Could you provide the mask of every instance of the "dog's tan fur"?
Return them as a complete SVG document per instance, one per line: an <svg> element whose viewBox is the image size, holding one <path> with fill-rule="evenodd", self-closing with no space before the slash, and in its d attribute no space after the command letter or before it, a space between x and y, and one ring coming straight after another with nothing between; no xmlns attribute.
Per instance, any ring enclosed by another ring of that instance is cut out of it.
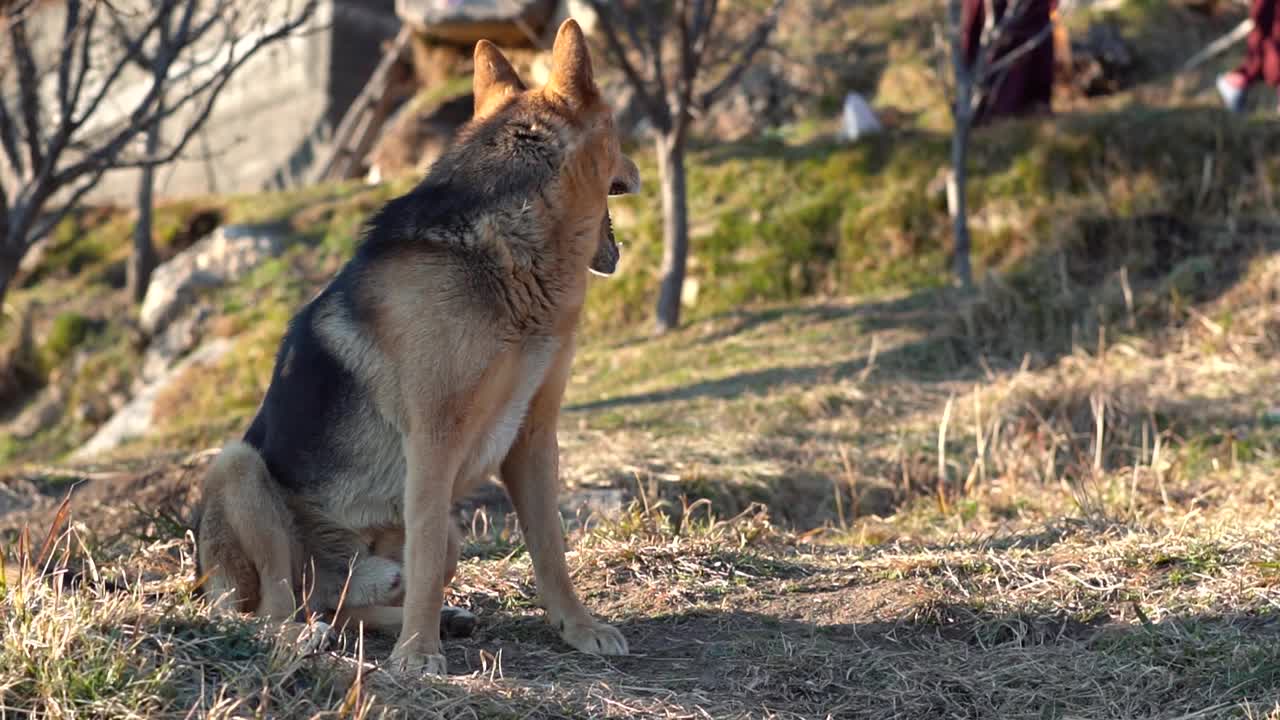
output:
<svg viewBox="0 0 1280 720"><path fill-rule="evenodd" d="M402 667L438 674L446 670L439 640L443 593L456 567L459 541L449 508L488 475L497 473L513 500L531 557L540 598L566 643L590 653L625 654L628 644L618 631L595 620L576 596L566 564L558 507L557 419L574 352L574 333L585 297L588 270L617 248L601 239L607 223L607 195L638 188L636 166L621 153L610 109L597 91L582 30L570 19L560 28L553 51L553 71L546 88L527 90L499 49L482 40L475 48L475 127L500 122L491 138L525 137L558 163L538 191L488 210L462 232L437 239L436 227L413 227L413 214L390 217L391 230L411 239L363 257L342 290L316 297L302 331L358 383L361 395L343 426L325 435L337 451L368 457L373 466L354 469L335 462L318 480L277 482L255 447L239 442L230 444L204 477L204 498L198 533L198 556L211 592L229 607L272 617L290 617L300 597L314 610L335 611L345 583L345 600L335 622L359 621L400 635L392 658ZM458 173L503 173L504 154L474 151ZM283 347L273 384L295 375L293 347ZM445 184L451 171L446 167L429 176Z"/></svg>

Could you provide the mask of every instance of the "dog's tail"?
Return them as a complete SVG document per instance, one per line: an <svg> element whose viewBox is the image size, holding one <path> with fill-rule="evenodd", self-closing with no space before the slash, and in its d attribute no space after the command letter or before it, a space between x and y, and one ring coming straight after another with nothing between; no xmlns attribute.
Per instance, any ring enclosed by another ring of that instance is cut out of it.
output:
<svg viewBox="0 0 1280 720"><path fill-rule="evenodd" d="M282 588L264 589L264 583L284 583L291 590L298 580L299 560L292 514L260 454L253 447L235 440L224 448L204 476L200 507L194 520L197 543L196 566L198 589L223 608L247 612L261 611L265 595L277 595Z"/></svg>

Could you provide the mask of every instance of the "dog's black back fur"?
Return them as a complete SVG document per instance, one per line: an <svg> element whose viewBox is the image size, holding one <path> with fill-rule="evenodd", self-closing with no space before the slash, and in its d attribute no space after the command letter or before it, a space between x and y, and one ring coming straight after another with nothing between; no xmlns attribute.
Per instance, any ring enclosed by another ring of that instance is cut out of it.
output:
<svg viewBox="0 0 1280 720"><path fill-rule="evenodd" d="M293 317L276 355L274 371L266 395L243 440L260 453L274 480L295 491L330 473L317 471L360 462L360 458L335 446L330 435L347 418L372 410L368 389L318 338L314 329L317 308L336 301L345 317L357 321L369 317L359 301L364 269L406 244L422 249L423 243L462 262L456 264L469 269L470 287L480 292L502 286L493 282L491 256L459 240L471 232L478 217L542 193L559 168L564 155L549 123L514 112L512 105L464 130L457 143L435 162L428 176L407 194L387 202L366 224L358 249L332 282Z"/></svg>

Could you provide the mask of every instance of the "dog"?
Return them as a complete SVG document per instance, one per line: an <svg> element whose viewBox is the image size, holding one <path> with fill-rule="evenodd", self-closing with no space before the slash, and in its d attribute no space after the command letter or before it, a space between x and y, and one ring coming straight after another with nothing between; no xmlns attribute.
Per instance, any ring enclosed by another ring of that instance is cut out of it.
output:
<svg viewBox="0 0 1280 720"><path fill-rule="evenodd" d="M557 419L574 354L574 339L590 273L612 275L620 258L607 207L608 196L637 192L640 180L636 165L623 154L611 111L595 82L583 30L571 19L561 24L552 51L552 71L544 88L528 89L498 47L482 39L474 49L474 117L414 190L385 204L368 222L354 255L325 288L293 317L282 340L266 395L244 437L225 446L202 479L202 500L196 525L197 567L207 592L221 608L288 620L301 610L334 613L334 623L359 622L398 637L390 660L396 669L433 675L448 671L441 647L443 593L456 568L460 538L450 507L487 477L497 474L513 502L531 559L540 603L565 642L580 651L620 656L629 650L622 633L592 617L571 586L558 507Z"/></svg>

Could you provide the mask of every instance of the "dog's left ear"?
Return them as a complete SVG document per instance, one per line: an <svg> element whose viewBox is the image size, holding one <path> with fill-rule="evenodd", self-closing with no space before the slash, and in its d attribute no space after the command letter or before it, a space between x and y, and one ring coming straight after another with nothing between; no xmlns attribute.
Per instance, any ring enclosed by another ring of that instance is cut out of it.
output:
<svg viewBox="0 0 1280 720"><path fill-rule="evenodd" d="M547 85L548 89L572 103L585 104L595 97L598 93L594 80L589 51L585 37L578 23L570 17L564 21L558 31L552 51L552 68Z"/></svg>
<svg viewBox="0 0 1280 720"><path fill-rule="evenodd" d="M508 97L526 89L515 70L500 49L487 40L481 39L476 44L474 52L474 72L473 81L474 113L475 117L482 117Z"/></svg>

